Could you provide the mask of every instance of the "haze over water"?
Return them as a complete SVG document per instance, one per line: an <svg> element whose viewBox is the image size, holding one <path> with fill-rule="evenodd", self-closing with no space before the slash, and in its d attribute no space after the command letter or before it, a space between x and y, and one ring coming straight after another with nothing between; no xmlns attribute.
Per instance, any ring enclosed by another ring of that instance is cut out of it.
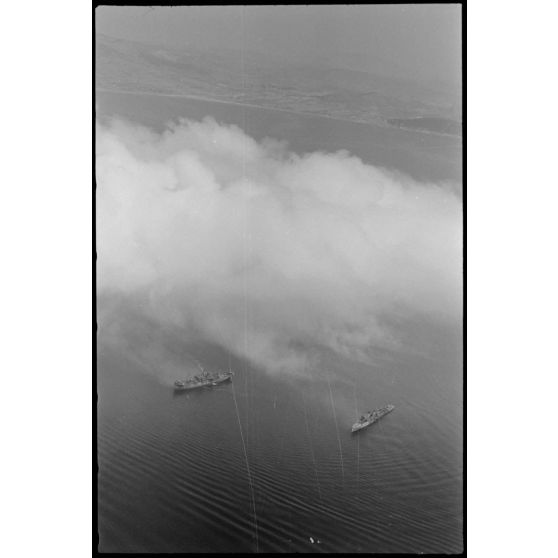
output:
<svg viewBox="0 0 558 558"><path fill-rule="evenodd" d="M318 357L320 370L307 370L299 377L272 376L233 356L234 384L175 396L170 378L158 379L158 372L130 357L152 327L132 336L125 350L119 351L100 334L98 349L98 379L99 531L101 552L408 552L459 552L462 548L462 388L461 328L412 323L404 325L415 346L404 352L379 351L373 367L309 347ZM98 93L98 118L116 112L154 127L157 111L161 114L159 126L170 117L168 98L150 98L148 112L144 97ZM212 344L190 342L177 331L166 337L165 351L180 356L185 366L184 376L194 373L196 358L209 368L228 369L230 353ZM350 426L360 413L392 402L395 411L358 435L350 435ZM292 140L281 128L283 114L258 109L247 113L251 132L258 128L258 116L265 120L269 136ZM389 163L401 156L400 166L423 177L429 172L428 158L420 169L413 158L406 158L409 131L392 131L394 142L400 134L402 149L391 151ZM185 117L197 118L208 103L172 98L169 105ZM125 311L113 318L130 331L136 330L138 317ZM432 172L434 178L449 177L454 153ZM240 427L244 437L250 474L248 478ZM226 106L218 105L219 117L226 120ZM237 118L238 107L230 107L230 120ZM314 142L319 146L325 135L317 135ZM233 388L237 399L238 417L235 408Z"/></svg>

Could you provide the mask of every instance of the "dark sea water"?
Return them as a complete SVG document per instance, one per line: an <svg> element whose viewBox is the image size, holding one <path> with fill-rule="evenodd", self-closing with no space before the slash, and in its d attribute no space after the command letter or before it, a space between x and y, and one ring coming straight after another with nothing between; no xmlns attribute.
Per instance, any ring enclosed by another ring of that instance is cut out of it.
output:
<svg viewBox="0 0 558 558"><path fill-rule="evenodd" d="M110 334L98 328L98 505L99 551L106 552L270 552L454 553L463 551L462 328L419 321L402 325L402 337L414 340L406 350L379 352L372 366L323 353L320 366L299 376L270 375L214 345L181 337L180 332L165 336L166 351L182 355L189 368L196 358L207 367L232 368L235 374L233 383L198 391L175 394L169 377L134 357L148 328L130 336L125 347L110 342ZM385 165L397 158L398 168L430 180L459 174L450 147L439 148L437 174L430 170L433 160L419 163L420 153L410 156L413 132L380 130L389 136L386 161L379 156L375 146L383 142L351 123L345 132L336 121L294 123L282 137L279 132L286 115L254 108L249 132L256 137L270 135L313 150L342 140L345 133L350 145L337 145L353 151L350 141ZM98 94L99 110L156 127L172 116L201 117L213 105L174 99ZM392 403L397 408L376 424L353 436L349 430L358 413ZM141 315L117 314L122 331L136 328ZM207 113L235 124L237 106L229 114L220 107ZM394 148L401 133L401 150ZM99 309L108 302L99 298Z"/></svg>
<svg viewBox="0 0 558 558"><path fill-rule="evenodd" d="M415 353L395 355L388 354L373 366L329 358L326 368L309 371L306 378L273 377L233 358L234 383L199 391L174 393L171 385L114 348L99 342L98 371L99 548L103 552L408 552L458 552L462 550L462 388L460 331L433 331L427 336L440 347L426 357ZM397 408L373 426L355 435L349 432L357 413L391 403ZM228 367L228 355L217 347L199 346L188 349L184 364L198 357L207 366Z"/></svg>

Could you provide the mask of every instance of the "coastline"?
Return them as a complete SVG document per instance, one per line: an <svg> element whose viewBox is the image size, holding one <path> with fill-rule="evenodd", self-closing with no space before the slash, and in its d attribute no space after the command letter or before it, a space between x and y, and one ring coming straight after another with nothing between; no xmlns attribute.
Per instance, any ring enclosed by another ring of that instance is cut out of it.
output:
<svg viewBox="0 0 558 558"><path fill-rule="evenodd" d="M242 103L235 101L195 95L171 93L140 91L127 90L121 89L109 89L97 86L94 90L103 93L130 94L130 95L151 96L191 99L241 107L264 109L272 111L293 114L299 116L306 116L326 119L336 121L352 123L387 129L399 129L424 134L462 139L462 136L459 135L420 129L409 127L392 125L384 119L372 122L363 120L337 117L321 113L287 109L252 103Z"/></svg>

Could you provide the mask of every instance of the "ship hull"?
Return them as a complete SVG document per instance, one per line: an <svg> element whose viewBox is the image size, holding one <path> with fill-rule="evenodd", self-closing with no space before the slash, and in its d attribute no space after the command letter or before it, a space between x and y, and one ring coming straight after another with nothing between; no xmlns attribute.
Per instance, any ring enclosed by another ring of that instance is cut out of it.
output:
<svg viewBox="0 0 558 558"><path fill-rule="evenodd" d="M352 427L351 432L354 433L358 432L380 420L382 418L389 413L394 410L395 407L392 405L388 405L387 407L374 411L369 419L363 422L355 423Z"/></svg>
<svg viewBox="0 0 558 558"><path fill-rule="evenodd" d="M214 387L218 385L232 380L232 376L229 376L225 378L218 378L201 382L196 383L186 384L183 386L174 386L174 391L186 391L204 388L209 387Z"/></svg>

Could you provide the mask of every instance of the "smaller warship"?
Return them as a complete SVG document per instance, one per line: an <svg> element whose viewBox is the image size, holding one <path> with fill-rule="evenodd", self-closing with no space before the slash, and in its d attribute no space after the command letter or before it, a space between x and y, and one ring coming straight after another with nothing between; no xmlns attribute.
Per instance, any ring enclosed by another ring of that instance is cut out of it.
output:
<svg viewBox="0 0 558 558"><path fill-rule="evenodd" d="M368 412L361 416L358 422L354 423L352 427L352 433L356 432L372 424L390 412L396 407L390 404L385 407Z"/></svg>

